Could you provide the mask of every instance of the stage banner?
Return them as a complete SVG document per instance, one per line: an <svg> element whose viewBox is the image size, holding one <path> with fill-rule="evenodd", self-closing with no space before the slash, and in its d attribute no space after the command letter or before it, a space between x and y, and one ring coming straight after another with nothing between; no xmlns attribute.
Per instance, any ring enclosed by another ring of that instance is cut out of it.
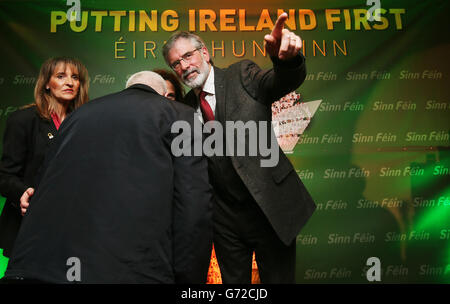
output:
<svg viewBox="0 0 450 304"><path fill-rule="evenodd" d="M0 134L3 134L7 117L22 106L33 102L33 90L41 64L51 56L73 56L79 58L89 70L91 99L124 89L127 78L135 72L160 68L168 69L160 50L171 34L180 30L190 31L203 38L216 66L225 67L242 59L250 59L263 68L271 68L272 64L264 49L263 37L270 32L278 16L284 11L289 15L285 26L303 39L302 52L306 58L307 76L303 85L290 95L273 105L274 124L280 144L317 204L317 210L297 237L296 283L450 283L450 261L449 112L450 38L448 34L450 1L388 0L285 0L175 1L50 0L44 1L0 0L0 95ZM8 260L0 255L0 272L6 268Z"/></svg>

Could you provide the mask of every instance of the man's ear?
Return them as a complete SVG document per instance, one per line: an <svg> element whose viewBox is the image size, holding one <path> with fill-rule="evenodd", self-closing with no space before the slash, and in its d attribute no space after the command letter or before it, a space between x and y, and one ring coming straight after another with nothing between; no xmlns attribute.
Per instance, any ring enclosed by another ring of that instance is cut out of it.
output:
<svg viewBox="0 0 450 304"><path fill-rule="evenodd" d="M203 46L199 51L203 54L203 58L204 58L206 62L209 62L210 61L210 57L208 49L207 50L206 46Z"/></svg>

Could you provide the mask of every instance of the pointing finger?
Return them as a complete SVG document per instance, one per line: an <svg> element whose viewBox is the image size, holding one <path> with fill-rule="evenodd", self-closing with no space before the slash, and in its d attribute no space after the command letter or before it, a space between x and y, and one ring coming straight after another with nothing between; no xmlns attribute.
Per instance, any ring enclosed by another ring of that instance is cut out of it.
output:
<svg viewBox="0 0 450 304"><path fill-rule="evenodd" d="M288 17L287 13L285 12L283 12L278 18L274 27L271 34L274 38L278 39L281 38L283 27L284 29L284 24Z"/></svg>

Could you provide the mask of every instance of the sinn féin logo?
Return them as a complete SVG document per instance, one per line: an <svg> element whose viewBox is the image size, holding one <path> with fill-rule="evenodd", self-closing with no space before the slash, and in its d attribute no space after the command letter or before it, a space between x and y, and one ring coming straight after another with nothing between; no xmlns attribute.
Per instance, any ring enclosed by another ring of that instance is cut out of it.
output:
<svg viewBox="0 0 450 304"><path fill-rule="evenodd" d="M300 102L300 95L295 92L291 92L272 104L272 125L279 145L284 153L292 153L294 148L307 127L319 106L322 100L319 100L307 102Z"/></svg>

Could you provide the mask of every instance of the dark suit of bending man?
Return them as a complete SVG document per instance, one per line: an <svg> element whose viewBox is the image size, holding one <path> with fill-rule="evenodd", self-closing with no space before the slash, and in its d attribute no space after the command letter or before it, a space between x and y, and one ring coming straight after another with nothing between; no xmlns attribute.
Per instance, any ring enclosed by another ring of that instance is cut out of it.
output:
<svg viewBox="0 0 450 304"><path fill-rule="evenodd" d="M170 101L159 95L165 93L165 82L159 75L151 72L155 78L149 81L149 85L135 84L120 92L96 99L82 107L65 120L44 165L41 180L26 212L5 277L59 283L66 283L77 279L75 260L79 261L79 277L82 283L205 283L209 263L212 238L211 210L212 206L212 191L208 182L206 158L200 157L174 157L171 151L171 143L177 135L171 133L171 125L178 120L193 121L193 111L190 107Z"/></svg>
<svg viewBox="0 0 450 304"><path fill-rule="evenodd" d="M251 259L254 250L262 283L295 283L296 236L315 210L316 206L287 158L277 146L279 162L273 167L262 167L262 156L213 156L208 159L209 173L215 194L214 219L214 244L222 277L224 283L251 283ZM227 121L257 122L259 132L271 133L271 103L300 86L306 74L304 57L300 54L301 38L282 27L288 15L284 13L279 18L271 34L265 36L266 49L274 64L273 70L262 70L254 63L248 60L241 61L223 70L211 65L209 53L203 42L198 36L184 32L174 34L163 47L163 54L166 61L185 84L193 88L186 96L187 103L194 107L203 121L215 120L221 123L224 128ZM225 145L234 147L242 143L235 138L233 142L227 141ZM265 129L263 125L259 122L267 122ZM247 140L244 144L249 148Z"/></svg>

